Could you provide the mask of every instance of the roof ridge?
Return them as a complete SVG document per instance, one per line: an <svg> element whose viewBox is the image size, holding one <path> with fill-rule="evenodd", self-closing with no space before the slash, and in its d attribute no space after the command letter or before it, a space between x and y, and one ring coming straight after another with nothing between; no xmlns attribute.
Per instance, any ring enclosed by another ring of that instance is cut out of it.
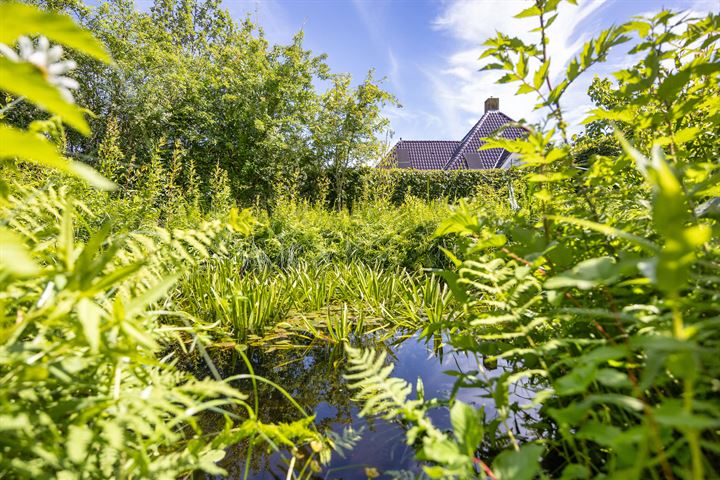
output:
<svg viewBox="0 0 720 480"><path fill-rule="evenodd" d="M511 122L516 122L513 119L499 110L487 110L482 116L464 137L461 143L455 151L448 162L445 164L444 169L448 169L453 165L457 163L457 161L461 155L464 155L467 146L473 139L477 131L481 129L492 114L497 114L504 120L501 126ZM499 129L494 129L493 132L497 131Z"/></svg>
<svg viewBox="0 0 720 480"><path fill-rule="evenodd" d="M447 169L455 162L456 158L460 153L463 149L464 146L472 137L473 132L482 124L490 112L486 111L470 130L466 134L460 142L458 147L453 153L450 159L445 165L442 169Z"/></svg>
<svg viewBox="0 0 720 480"><path fill-rule="evenodd" d="M460 143L460 141L456 140L406 140L404 139L400 141L403 142L427 142L448 143Z"/></svg>

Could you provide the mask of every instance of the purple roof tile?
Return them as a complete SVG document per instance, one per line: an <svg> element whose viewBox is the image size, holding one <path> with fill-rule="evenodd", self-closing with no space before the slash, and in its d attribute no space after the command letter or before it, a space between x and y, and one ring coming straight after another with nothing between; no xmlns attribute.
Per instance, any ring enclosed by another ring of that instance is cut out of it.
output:
<svg viewBox="0 0 720 480"><path fill-rule="evenodd" d="M491 136L505 124L515 122L511 118L497 110L491 110L486 112L461 141L460 145L442 169L482 169L497 168L507 150L501 149L478 150L485 143L482 138ZM524 129L517 127L507 127L499 135L504 138L513 139L520 138L526 134Z"/></svg>
<svg viewBox="0 0 720 480"><path fill-rule="evenodd" d="M394 148L395 159L398 167L410 168L424 170L442 169L459 145L459 141L414 141L400 140Z"/></svg>
<svg viewBox="0 0 720 480"><path fill-rule="evenodd" d="M480 151L479 147L485 143L482 138L491 136L503 126L514 121L506 115L496 110L488 110L464 137L462 141L415 141L401 140L396 144L391 152L390 157L397 168L410 168L422 170L485 169L499 168L509 154L505 149L493 149ZM509 139L516 139L526 135L525 129L517 127L508 127L498 134L502 137Z"/></svg>

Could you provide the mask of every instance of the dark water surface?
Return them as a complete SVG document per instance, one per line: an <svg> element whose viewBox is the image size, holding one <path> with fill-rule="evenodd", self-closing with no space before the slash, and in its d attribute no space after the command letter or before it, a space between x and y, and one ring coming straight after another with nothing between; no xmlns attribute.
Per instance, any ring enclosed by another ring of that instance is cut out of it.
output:
<svg viewBox="0 0 720 480"><path fill-rule="evenodd" d="M283 386L306 411L316 413L315 423L320 431L331 430L341 435L350 428L356 435L361 434L352 450L343 451L344 457L333 451L332 461L314 478L331 479L367 479L365 468L375 468L384 479L394 477L393 471L421 472L423 466L414 459L414 449L405 443L405 428L398 422L357 416L362 406L352 401L352 393L342 375L347 372L341 346L326 346L312 348L268 351L258 347L248 350L248 356L256 373ZM429 343L414 335L382 340L366 336L363 341L366 347L385 349L388 354L388 360L394 364L392 376L403 378L414 386L420 377L424 385L425 398L449 399L456 377L443 373L448 370L461 371L483 371L490 376L501 374L508 365L501 364L493 370L485 369L477 356L454 351L438 339ZM262 422L289 422L299 419L299 413L279 391L260 385L258 397ZM250 478L260 480L286 478L290 456L287 452L265 455L257 447L252 454ZM220 465L230 473L230 478L243 478L247 455L247 444L240 444L229 449ZM494 401L484 396L487 392L478 388L462 388L455 397L472 405L485 407L486 419L495 417ZM442 429L450 429L448 408L432 409L429 414L435 425ZM236 360L221 366L223 377L246 371L241 361Z"/></svg>

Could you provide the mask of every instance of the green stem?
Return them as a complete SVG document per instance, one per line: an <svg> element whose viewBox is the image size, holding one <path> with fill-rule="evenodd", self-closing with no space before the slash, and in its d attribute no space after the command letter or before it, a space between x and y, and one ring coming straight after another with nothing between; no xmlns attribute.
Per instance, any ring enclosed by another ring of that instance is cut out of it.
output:
<svg viewBox="0 0 720 480"><path fill-rule="evenodd" d="M702 453L699 440L699 432L695 429L686 429L684 433L690 448L693 480L702 480L704 476L702 457ZM677 298L672 298L672 306L673 332L675 337L680 340L686 340L686 334L683 321L682 314L678 306ZM692 377L686 377L684 380L684 399L683 403L684 409L687 414L691 414L692 412L694 393L694 381Z"/></svg>

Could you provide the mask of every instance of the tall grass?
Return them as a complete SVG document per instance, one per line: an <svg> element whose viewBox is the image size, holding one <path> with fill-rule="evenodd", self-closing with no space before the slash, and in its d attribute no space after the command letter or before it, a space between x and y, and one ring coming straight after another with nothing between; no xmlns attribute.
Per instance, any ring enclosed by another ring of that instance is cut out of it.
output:
<svg viewBox="0 0 720 480"><path fill-rule="evenodd" d="M275 268L270 270L248 271L231 257L211 259L191 274L181 279L173 300L184 310L207 323L218 322L221 327L215 335L219 337L223 331L238 341L246 341L249 334L261 335L278 323L288 321L296 328L303 327L316 337L347 338L349 332L360 333L365 320L371 319L392 327L418 328L426 323L442 322L453 310L447 288L440 278L419 271L410 272L398 267L388 269L356 261L346 264L337 262L313 264L304 262L287 269Z"/></svg>

